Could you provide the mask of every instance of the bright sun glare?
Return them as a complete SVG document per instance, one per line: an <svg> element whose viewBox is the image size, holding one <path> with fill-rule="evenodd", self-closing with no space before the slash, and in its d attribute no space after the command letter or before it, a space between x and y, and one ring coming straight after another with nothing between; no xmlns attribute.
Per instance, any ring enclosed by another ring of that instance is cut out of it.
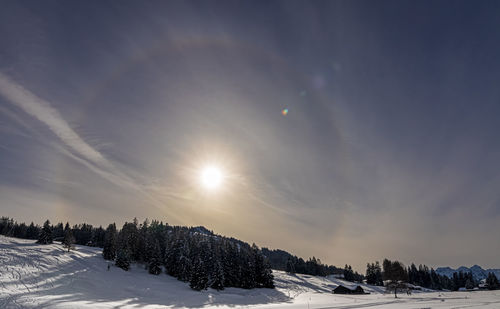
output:
<svg viewBox="0 0 500 309"><path fill-rule="evenodd" d="M207 166L202 170L201 177L201 181L203 186L208 189L212 190L216 189L221 186L222 181L223 179L223 175L221 171L218 167L214 166Z"/></svg>

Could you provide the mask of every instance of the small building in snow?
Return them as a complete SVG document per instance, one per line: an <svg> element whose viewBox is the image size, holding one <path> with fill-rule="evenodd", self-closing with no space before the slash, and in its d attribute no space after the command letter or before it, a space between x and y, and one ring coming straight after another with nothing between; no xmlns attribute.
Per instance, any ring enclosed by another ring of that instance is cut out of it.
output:
<svg viewBox="0 0 500 309"><path fill-rule="evenodd" d="M361 286L356 286L356 288L352 289L349 288L342 285L340 285L333 289L333 293L336 294L370 294L365 292Z"/></svg>

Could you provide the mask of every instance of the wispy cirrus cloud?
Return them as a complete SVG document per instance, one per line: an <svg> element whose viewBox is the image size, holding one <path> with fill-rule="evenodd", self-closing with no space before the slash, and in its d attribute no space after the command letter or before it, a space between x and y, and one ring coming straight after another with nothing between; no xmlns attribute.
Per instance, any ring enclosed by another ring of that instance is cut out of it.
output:
<svg viewBox="0 0 500 309"><path fill-rule="evenodd" d="M137 181L127 173L113 163L94 147L88 143L76 132L71 127L58 110L52 106L49 102L41 98L7 76L0 72L0 95L4 96L10 103L20 108L29 115L35 118L45 125L58 137L62 144L56 144L55 147L62 153L83 165L93 172L112 183L120 187L128 189L134 189L143 194L155 204L159 203L148 191L142 183Z"/></svg>
<svg viewBox="0 0 500 309"><path fill-rule="evenodd" d="M165 211L165 201L174 198L186 199L186 196L178 194L164 185L160 187L153 185L154 181L149 177L136 172L122 165L113 162L107 158L98 149L87 142L72 128L57 109L52 106L50 102L41 98L7 76L0 72L0 95L5 97L12 104L20 108L29 115L35 118L48 127L59 139L62 143L51 143L59 152L81 164L100 177L121 188L135 192L151 205L156 208ZM178 219L178 216L169 213L170 217ZM36 133L32 127L27 126L26 128Z"/></svg>
<svg viewBox="0 0 500 309"><path fill-rule="evenodd" d="M0 72L0 93L11 103L19 107L28 114L34 117L49 127L50 130L65 144L80 156L98 165L109 166L110 163L102 154L87 143L74 131L64 119L57 109L51 106L49 102L39 97L12 80L7 76Z"/></svg>

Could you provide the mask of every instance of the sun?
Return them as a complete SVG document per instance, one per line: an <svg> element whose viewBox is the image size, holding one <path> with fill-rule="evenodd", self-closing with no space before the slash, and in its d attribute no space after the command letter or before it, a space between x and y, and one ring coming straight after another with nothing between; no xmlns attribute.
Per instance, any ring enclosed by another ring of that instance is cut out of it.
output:
<svg viewBox="0 0 500 309"><path fill-rule="evenodd" d="M201 182L203 186L207 189L212 190L214 190L218 188L222 185L223 179L223 174L221 170L221 169L216 166L207 166L202 169L201 174Z"/></svg>

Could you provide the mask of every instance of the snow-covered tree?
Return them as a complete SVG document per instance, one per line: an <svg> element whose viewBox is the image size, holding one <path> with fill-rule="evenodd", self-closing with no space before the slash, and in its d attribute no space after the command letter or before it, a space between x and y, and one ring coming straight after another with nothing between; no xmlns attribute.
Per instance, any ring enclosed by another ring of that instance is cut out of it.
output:
<svg viewBox="0 0 500 309"><path fill-rule="evenodd" d="M204 290L208 288L208 282L209 280L207 272L207 268L202 258L198 256L195 260L191 274L191 277L189 283L190 287L195 290Z"/></svg>
<svg viewBox="0 0 500 309"><path fill-rule="evenodd" d="M66 225L64 229L64 238L62 242L64 248L67 248L68 252L72 249L74 249L75 238L74 237L71 229L68 222Z"/></svg>
<svg viewBox="0 0 500 309"><path fill-rule="evenodd" d="M162 272L161 265L161 257L160 246L158 240L155 240L152 251L151 252L149 258L148 268L148 272L151 274L158 275Z"/></svg>
<svg viewBox="0 0 500 309"><path fill-rule="evenodd" d="M53 240L52 232L52 228L49 220L46 220L40 232L37 243L40 244L52 244Z"/></svg>

